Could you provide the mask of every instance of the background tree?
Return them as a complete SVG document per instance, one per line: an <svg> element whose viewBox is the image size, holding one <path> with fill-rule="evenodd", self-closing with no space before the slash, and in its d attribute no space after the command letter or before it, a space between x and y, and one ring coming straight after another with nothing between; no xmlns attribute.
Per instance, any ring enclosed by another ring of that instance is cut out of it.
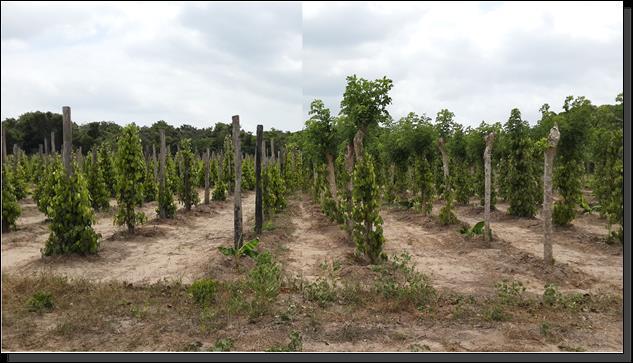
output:
<svg viewBox="0 0 633 363"><path fill-rule="evenodd" d="M559 127L561 136L558 148L556 165L554 177L554 183L561 198L555 202L553 213L553 222L559 225L568 225L575 217L575 208L580 204L582 197L582 176L584 172L584 149L587 141L588 131L591 120L593 108L589 100L582 97L574 98L570 95L565 101L564 107L565 112L561 114Z"/></svg>
<svg viewBox="0 0 633 363"><path fill-rule="evenodd" d="M134 124L130 124L123 129L118 142L115 160L116 170L117 199L118 209L115 218L115 224L120 225L126 224L129 233L133 233L136 225L145 221L145 215L141 212L136 212L135 207L143 202L143 182L145 171L145 166L138 126Z"/></svg>

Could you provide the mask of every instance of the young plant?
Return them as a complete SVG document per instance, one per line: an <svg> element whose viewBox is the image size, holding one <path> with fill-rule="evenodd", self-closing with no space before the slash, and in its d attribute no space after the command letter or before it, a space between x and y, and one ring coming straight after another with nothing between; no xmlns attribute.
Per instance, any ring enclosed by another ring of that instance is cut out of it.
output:
<svg viewBox="0 0 633 363"><path fill-rule="evenodd" d="M218 249L223 255L233 257L236 267L241 257L246 256L254 258L258 255L256 248L260 242L259 237L243 244L238 250L234 247L229 247L219 246Z"/></svg>
<svg viewBox="0 0 633 363"><path fill-rule="evenodd" d="M183 139L181 143L180 150L177 157L180 161L183 169L181 172L181 181L178 195L180 200L184 205L186 210L191 210L191 206L199 203L199 196L195 187L194 187L192 170L194 162L194 156L191 150L191 143L190 139Z"/></svg>
<svg viewBox="0 0 633 363"><path fill-rule="evenodd" d="M471 238L471 237L483 235L483 231L485 223L484 221L481 221L477 223L471 228L465 226L460 229L460 233L466 237Z"/></svg>

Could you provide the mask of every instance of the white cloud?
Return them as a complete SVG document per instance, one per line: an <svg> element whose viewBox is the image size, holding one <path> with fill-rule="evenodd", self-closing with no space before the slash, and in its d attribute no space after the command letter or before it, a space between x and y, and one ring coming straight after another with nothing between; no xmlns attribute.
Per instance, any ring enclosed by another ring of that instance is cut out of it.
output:
<svg viewBox="0 0 633 363"><path fill-rule="evenodd" d="M611 102L623 86L622 2L564 3L443 2L299 3L75 3L24 3L2 2L1 75L2 119L35 110L60 112L63 105L72 105L75 122L107 120L148 125L160 119L178 125L185 123L204 128L218 121L229 122L232 115L239 114L246 130L253 131L258 123L284 130L298 130L304 125L310 100L320 98L337 113L348 74L373 79L386 75L394 80L390 111L396 119L412 111L433 116L442 108L449 108L463 124L476 125L482 120L505 121L512 107L519 107L527 120L535 122L541 103L549 103L556 112L568 94L585 95L596 104Z"/></svg>

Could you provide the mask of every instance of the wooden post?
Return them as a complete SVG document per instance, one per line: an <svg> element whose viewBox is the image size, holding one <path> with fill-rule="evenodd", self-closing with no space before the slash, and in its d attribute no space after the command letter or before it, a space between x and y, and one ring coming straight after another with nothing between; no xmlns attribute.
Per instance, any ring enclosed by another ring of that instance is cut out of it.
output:
<svg viewBox="0 0 633 363"><path fill-rule="evenodd" d="M262 159L263 155L262 153L263 129L263 125L257 125L256 138L255 172L256 182L256 190L255 213L255 231L257 235L260 235L262 231L263 218L262 199L262 175L261 177L262 169Z"/></svg>
<svg viewBox="0 0 633 363"><path fill-rule="evenodd" d="M553 199L552 174L553 167L556 150L560 137L560 133L556 124L550 131L548 138L548 147L544 154L544 194L543 211L542 211L544 230L544 260L546 264L553 265L554 263L552 241L552 212L551 207Z"/></svg>
<svg viewBox="0 0 633 363"><path fill-rule="evenodd" d="M44 138L44 151L45 155L49 155L49 148L48 139L46 138Z"/></svg>
<svg viewBox="0 0 633 363"><path fill-rule="evenodd" d="M69 106L63 106L63 159L64 167L69 178L73 173L71 160L72 154L72 129L71 114L71 110ZM45 149L47 148L46 139L45 140Z"/></svg>
<svg viewBox="0 0 633 363"><path fill-rule="evenodd" d="M210 179L209 181L210 175L210 151L207 147L206 152L204 155L204 161L205 177L204 182L205 186L204 199L204 204L209 204L209 199Z"/></svg>
<svg viewBox="0 0 633 363"><path fill-rule="evenodd" d="M262 156L262 168L265 168L267 165L267 160L268 160L266 152L266 142L263 137L263 134L262 136L261 152Z"/></svg>
<svg viewBox="0 0 633 363"><path fill-rule="evenodd" d="M235 169L235 178L234 201L234 244L236 249L239 249L242 245L242 221L241 198L241 165L240 132L239 115L232 116L235 160L234 159Z"/></svg>
<svg viewBox="0 0 633 363"><path fill-rule="evenodd" d="M55 155L56 151L55 138L55 132L53 131L51 131L51 154L54 155Z"/></svg>
<svg viewBox="0 0 633 363"><path fill-rule="evenodd" d="M274 163L275 163L275 151L274 138L270 140L271 146L271 162Z"/></svg>
<svg viewBox="0 0 633 363"><path fill-rule="evenodd" d="M40 144L39 143L38 154L39 152L40 162L42 162L42 166L44 162L43 151L43 146L44 145Z"/></svg>
<svg viewBox="0 0 633 363"><path fill-rule="evenodd" d="M489 243L492 239L490 227L490 219L491 197L491 157L492 145L495 137L495 133L493 132L486 136L485 141L486 145L484 153L485 181L484 219L485 223L484 232L484 237L485 241Z"/></svg>
<svg viewBox="0 0 633 363"><path fill-rule="evenodd" d="M160 159L159 182L159 214L160 218L166 218L167 214L165 209L160 200L160 196L165 193L166 183L166 156L167 150L165 140L165 134L164 129L160 129Z"/></svg>

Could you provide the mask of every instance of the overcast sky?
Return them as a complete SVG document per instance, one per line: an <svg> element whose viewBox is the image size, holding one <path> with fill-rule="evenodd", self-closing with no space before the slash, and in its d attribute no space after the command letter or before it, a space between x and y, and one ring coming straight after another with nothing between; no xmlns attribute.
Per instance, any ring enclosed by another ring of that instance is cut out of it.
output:
<svg viewBox="0 0 633 363"><path fill-rule="evenodd" d="M188 124L205 128L218 121L229 122L233 114L240 114L243 127L252 132L258 123L284 130L301 130L311 101L320 97L337 115L347 75L354 74L371 80L385 75L394 81L390 113L396 119L412 111L433 117L443 107L454 112L459 123L476 126L481 121L506 121L512 108L517 106L532 124L538 119L538 107L547 102L558 112L566 95L584 95L596 104L611 103L623 88L623 15L621 2L520 4L512 3L264 3L187 3L35 4L2 2L1 118L16 117L25 112L37 110L60 112L63 105L72 106L73 120L80 123L103 120L148 125L161 119L175 125Z"/></svg>

